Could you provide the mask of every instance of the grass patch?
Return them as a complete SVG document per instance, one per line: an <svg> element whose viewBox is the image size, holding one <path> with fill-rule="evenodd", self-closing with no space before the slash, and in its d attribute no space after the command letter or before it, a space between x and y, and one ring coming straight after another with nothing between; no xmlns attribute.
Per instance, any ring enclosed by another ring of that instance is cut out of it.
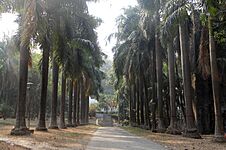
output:
<svg viewBox="0 0 226 150"><path fill-rule="evenodd" d="M60 133L57 135L64 137L73 137L71 138L76 137L82 136L82 134L73 132L62 132L64 133Z"/></svg>
<svg viewBox="0 0 226 150"><path fill-rule="evenodd" d="M136 135L145 137L146 136L150 134L151 132L150 131L139 128L128 126L122 126L124 127L119 127L131 133Z"/></svg>

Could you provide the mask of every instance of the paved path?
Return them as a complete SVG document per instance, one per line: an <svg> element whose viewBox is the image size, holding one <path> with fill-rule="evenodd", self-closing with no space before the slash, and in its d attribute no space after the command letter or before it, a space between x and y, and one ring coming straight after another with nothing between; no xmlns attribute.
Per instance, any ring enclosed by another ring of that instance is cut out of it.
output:
<svg viewBox="0 0 226 150"><path fill-rule="evenodd" d="M164 147L149 140L139 137L132 135L126 131L122 129L115 127L100 127L94 134L94 135L88 145L86 150L166 150Z"/></svg>

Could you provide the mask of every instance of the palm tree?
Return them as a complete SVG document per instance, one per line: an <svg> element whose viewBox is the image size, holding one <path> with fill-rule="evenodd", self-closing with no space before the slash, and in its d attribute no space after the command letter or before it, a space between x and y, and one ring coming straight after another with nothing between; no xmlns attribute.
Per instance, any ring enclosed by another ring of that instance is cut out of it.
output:
<svg viewBox="0 0 226 150"><path fill-rule="evenodd" d="M171 109L170 118L170 124L168 128L167 129L167 133L173 134L177 134L180 132L177 129L176 120L177 122L176 112L176 108L175 91L175 69L174 71L175 65L174 66L175 62L175 56L174 54L172 42L169 42L167 48L168 46L168 63L169 79L170 95L170 111Z"/></svg>
<svg viewBox="0 0 226 150"><path fill-rule="evenodd" d="M23 135L30 134L30 131L27 129L25 120L26 100L27 81L28 73L28 66L30 57L29 46L30 41L31 37L35 34L38 19L37 14L38 14L36 8L38 4L35 0L30 0L32 1L25 1L25 9L24 13L20 15L22 15L22 19L20 24L21 28L20 33L20 47L19 45L20 53L20 58L19 85L19 96L17 104L16 123L14 129L12 129L11 134L14 135Z"/></svg>
<svg viewBox="0 0 226 150"><path fill-rule="evenodd" d="M194 118L194 114L192 108L191 78L190 70L189 53L189 46L187 41L189 41L188 31L187 26L188 20L187 7L186 3L182 0L183 1L179 0L177 1L172 0L166 3L166 13L167 19L166 17L165 24L166 27L172 27L168 30L178 27L174 25L176 24L174 23L179 23L179 27L180 47L181 54L182 72L183 81L184 93L185 102L186 114L186 128L184 133L182 134L185 136L195 138L200 138L200 136L196 127Z"/></svg>
<svg viewBox="0 0 226 150"><path fill-rule="evenodd" d="M192 104L191 85L191 79L190 68L188 50L188 45L186 41L188 41L188 32L186 29L186 22L182 21L180 21L179 26L180 41L181 57L182 69L183 77L184 95L185 99L186 115L186 129L184 133L182 134L185 136L195 138L200 138L200 136L196 127L195 123L194 114L192 108Z"/></svg>
<svg viewBox="0 0 226 150"><path fill-rule="evenodd" d="M208 18L209 37L209 41L210 59L211 72L212 82L212 87L214 103L215 121L215 130L214 134L215 140L216 141L220 142L225 141L224 136L224 132L223 121L222 117L220 99L219 88L219 75L216 56L216 51L214 38L213 31L212 22L212 18L210 15Z"/></svg>

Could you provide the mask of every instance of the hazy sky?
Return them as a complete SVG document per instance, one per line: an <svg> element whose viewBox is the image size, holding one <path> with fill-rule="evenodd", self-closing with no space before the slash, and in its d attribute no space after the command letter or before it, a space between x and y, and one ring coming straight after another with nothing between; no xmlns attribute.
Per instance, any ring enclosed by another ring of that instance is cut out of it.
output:
<svg viewBox="0 0 226 150"><path fill-rule="evenodd" d="M100 2L96 3L92 2L88 4L90 14L91 14L98 17L102 19L103 22L100 27L97 28L98 38L99 43L103 52L109 56L108 59L113 59L113 55L111 50L115 43L115 40L110 41L112 42L106 45L107 39L108 36L112 33L116 31L116 23L115 21L118 16L123 12L122 8L125 8L129 6L134 6L137 4L137 0L101 0ZM16 18L16 15L10 14L2 14L2 16L0 16L0 40L2 39L3 35L11 35L16 33L18 27L17 23L14 22Z"/></svg>
<svg viewBox="0 0 226 150"><path fill-rule="evenodd" d="M18 25L15 21L17 17L16 16L15 14L5 13L1 15L0 16L0 41L4 35L10 36L16 33L18 26Z"/></svg>
<svg viewBox="0 0 226 150"><path fill-rule="evenodd" d="M112 33L116 31L116 23L115 21L118 16L123 13L122 7L123 8L125 8L129 6L133 6L137 5L137 0L102 0L98 3L89 3L89 13L100 18L104 21L103 22L100 27L97 28L98 38L102 51L110 57L107 58L112 59L113 59L113 55L111 50L115 43L115 40L112 40L110 44L106 45L107 39L108 36Z"/></svg>

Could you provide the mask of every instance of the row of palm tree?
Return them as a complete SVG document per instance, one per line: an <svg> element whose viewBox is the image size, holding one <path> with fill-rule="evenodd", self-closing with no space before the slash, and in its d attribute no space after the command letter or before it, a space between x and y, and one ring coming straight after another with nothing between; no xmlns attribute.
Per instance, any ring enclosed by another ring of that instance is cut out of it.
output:
<svg viewBox="0 0 226 150"><path fill-rule="evenodd" d="M51 66L52 74L52 92L51 109L50 124L49 128L54 129L58 129L57 119L58 89L59 75L61 71L62 77L60 109L60 128L66 128L65 117L65 107L66 87L68 87L69 101L68 126L76 126L80 123L84 124L88 123L88 115L89 95L98 95L100 88L100 82L104 74L100 70L100 68L103 63L103 57L104 55L100 50L97 43L97 37L94 29L100 24L100 20L89 15L86 1L82 0L69 0L65 1L55 0L21 0L13 1L8 1L4 1L9 7L4 7L6 11L15 11L18 13L19 21L18 44L20 51L19 84L19 97L17 102L16 123L14 128L11 132L12 135L19 135L30 134L30 132L26 125L25 117L28 73L28 68L32 61L30 56L32 43L36 43L39 44L42 51L41 72L41 96L39 108L38 124L36 130L39 131L47 131L46 124L46 113L47 91L49 76L49 69ZM49 63L51 60L52 64Z"/></svg>
<svg viewBox="0 0 226 150"><path fill-rule="evenodd" d="M114 66L117 79L116 87L119 100L122 103L129 103L129 117L131 125L149 129L155 132L165 132L173 134L182 134L187 137L197 138L201 138L200 133L205 133L206 130L210 130L212 123L206 120L215 119L215 129L214 129L216 141L223 141L224 132L221 108L220 93L220 81L223 77L223 74L219 75L218 64L218 58L225 58L225 55L217 55L216 46L217 42L217 47L226 42L220 42L225 39L216 35L224 32L223 25L225 18L223 13L224 1L200 1L178 0L159 1L157 0L138 0L139 6L133 7L125 10L123 15L119 16L118 20L118 31L110 36L114 35L117 39L117 43L113 50L115 52L114 59ZM207 83L207 87L212 88L212 94L207 93L206 102L203 99L205 89L201 86ZM208 113L208 117L205 116L204 112ZM207 39L203 37L207 35ZM212 80L212 84L208 81ZM118 110L126 110L126 108ZM212 118L212 111L214 115Z"/></svg>

